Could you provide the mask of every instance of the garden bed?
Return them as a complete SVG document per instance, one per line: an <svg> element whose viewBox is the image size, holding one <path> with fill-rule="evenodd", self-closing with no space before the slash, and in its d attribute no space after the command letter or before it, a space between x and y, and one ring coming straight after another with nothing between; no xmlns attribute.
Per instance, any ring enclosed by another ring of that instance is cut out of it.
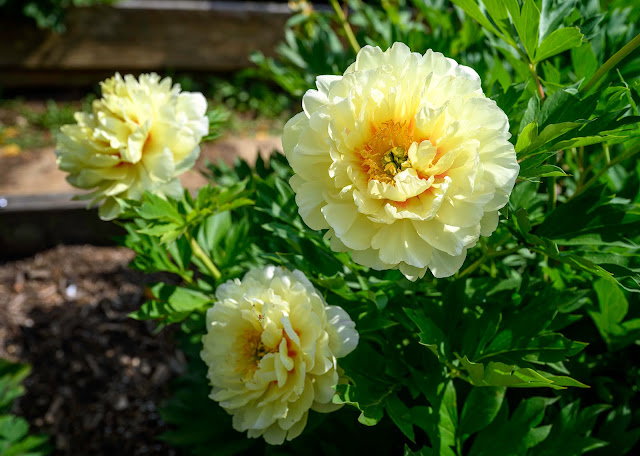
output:
<svg viewBox="0 0 640 456"><path fill-rule="evenodd" d="M158 414L158 407L166 395L169 382L183 370L184 357L176 347L170 329L155 335L155 324L136 321L126 316L144 301L145 283L154 279L126 268L133 255L128 249L86 246L61 246L26 259L0 264L0 356L32 365L32 373L25 382L27 394L18 400L16 412L27 418L35 431L51 434L55 455L171 455L176 453L155 437L166 428Z"/></svg>

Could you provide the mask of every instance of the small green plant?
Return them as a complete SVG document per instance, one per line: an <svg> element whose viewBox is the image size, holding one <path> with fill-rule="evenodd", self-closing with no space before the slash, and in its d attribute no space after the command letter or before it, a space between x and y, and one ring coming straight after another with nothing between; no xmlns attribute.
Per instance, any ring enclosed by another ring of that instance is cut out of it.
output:
<svg viewBox="0 0 640 456"><path fill-rule="evenodd" d="M30 435L27 421L10 413L14 400L24 394L24 389L21 383L30 374L30 367L26 365L13 363L0 358L0 456L44 456L50 454L50 449L47 443L50 437L44 435Z"/></svg>
<svg viewBox="0 0 640 456"><path fill-rule="evenodd" d="M39 28L46 29L50 29L56 32L64 32L66 28L64 22L67 9L71 7L80 7L104 4L113 4L118 0L11 0L0 0L0 11L8 15L21 15L34 20Z"/></svg>
<svg viewBox="0 0 640 456"><path fill-rule="evenodd" d="M22 113L30 124L39 128L53 132L57 131L63 125L73 122L74 118L74 114L77 110L77 107L70 103L62 103L49 99L46 103L46 108L41 112L35 112L25 108ZM88 97L83 103L84 106L91 104L87 101L96 97Z"/></svg>

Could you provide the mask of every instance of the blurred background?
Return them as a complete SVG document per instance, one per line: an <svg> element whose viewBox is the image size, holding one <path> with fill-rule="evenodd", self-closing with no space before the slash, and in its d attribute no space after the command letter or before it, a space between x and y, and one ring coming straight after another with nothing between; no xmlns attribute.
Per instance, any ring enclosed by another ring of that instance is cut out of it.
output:
<svg viewBox="0 0 640 456"><path fill-rule="evenodd" d="M271 56L284 35L284 25L293 12L286 3L242 2L215 2L200 0L0 0L0 192L7 210L45 205L70 204L67 193L74 192L57 169L53 152L56 133L61 125L73 122L73 112L87 108L99 93L98 83L118 71L122 74L154 71L170 77L188 91L202 91L209 100L211 107L218 107L226 125L227 137L203 151L201 162L221 158L231 162L238 154L251 161L259 149L268 153L281 147L278 136L291 100L276 84L257 76L249 57L254 53ZM186 186L196 188L205 182L195 170L182 178ZM16 197L31 195L28 199Z"/></svg>

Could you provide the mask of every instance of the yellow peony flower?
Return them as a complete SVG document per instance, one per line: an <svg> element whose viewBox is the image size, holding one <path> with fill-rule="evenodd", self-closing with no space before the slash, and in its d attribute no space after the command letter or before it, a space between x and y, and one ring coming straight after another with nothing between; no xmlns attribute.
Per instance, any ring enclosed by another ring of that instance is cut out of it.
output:
<svg viewBox="0 0 640 456"><path fill-rule="evenodd" d="M519 170L506 116L500 108L483 94L479 77L475 71L431 50L422 55L412 52L403 43L396 43L384 53L379 47L365 46L343 76L318 76L316 90L310 90L303 96L303 110L285 125L283 148L295 174L290 181L303 221L314 230L328 229L326 235L334 251L351 251L355 262L379 270L399 268L404 275L413 280L424 275L428 267L436 278L453 275L463 264L468 249L475 245L480 235L488 236L497 228L498 210L506 204Z"/></svg>
<svg viewBox="0 0 640 456"><path fill-rule="evenodd" d="M179 84L173 85L170 78L161 79L157 74L143 74L137 81L131 74L124 77L117 75L102 82L102 98L93 102L91 113L75 113L76 124L62 126L58 137L56 154L59 168L69 173L67 180L75 187L95 190L86 196L95 203L104 201L100 208L100 217L106 220L115 218L121 211L116 198L138 200L146 189L160 195L180 197L182 190L180 183L176 176L192 167L199 154L199 144L203 136L208 133L207 104L203 94L197 93L181 92Z"/></svg>
<svg viewBox="0 0 640 456"><path fill-rule="evenodd" d="M356 347L359 337L352 320L342 308L328 305L302 272L271 266L265 268L248 272L241 281L237 279L222 285L216 291L217 302L207 313L207 334L202 337L203 347L201 357L208 366L208 376L213 388L210 396L233 416L233 427L240 432L248 431L248 437L255 438L261 436L270 444L279 444L297 437L305 428L309 408L326 413L340 408L332 403L333 387L340 381L336 359L347 355Z"/></svg>

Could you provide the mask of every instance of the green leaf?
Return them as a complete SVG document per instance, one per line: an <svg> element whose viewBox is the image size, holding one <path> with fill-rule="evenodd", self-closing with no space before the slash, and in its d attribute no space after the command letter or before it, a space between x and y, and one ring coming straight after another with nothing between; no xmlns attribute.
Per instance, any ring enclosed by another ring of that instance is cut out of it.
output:
<svg viewBox="0 0 640 456"><path fill-rule="evenodd" d="M452 0L453 3L462 9L465 13L476 21L485 28L496 35L503 37L502 33L498 31L484 14L483 14L478 5L474 0Z"/></svg>
<svg viewBox="0 0 640 456"><path fill-rule="evenodd" d="M48 435L27 435L21 440L11 443L8 450L1 454L4 456L44 456L50 454L50 446L47 444L50 438ZM0 440L0 450L2 450L2 443Z"/></svg>
<svg viewBox="0 0 640 456"><path fill-rule="evenodd" d="M563 170L555 165L546 164L545 161L556 155L556 152L546 152L528 157L521 162L520 165L519 178L534 181L541 177L558 176L565 176L566 174Z"/></svg>
<svg viewBox="0 0 640 456"><path fill-rule="evenodd" d="M369 404L364 403L359 397L364 395L356 386L339 384L336 387L337 394L333 398L333 403L338 404L347 404L355 407L362 412L361 413L358 418L358 422L366 426L375 426L384 417L384 409L382 404L374 402Z"/></svg>
<svg viewBox="0 0 640 456"><path fill-rule="evenodd" d="M618 245L630 248L635 248L635 244L627 239L628 233L637 232L640 228L640 215L634 205L625 200L614 198L602 184L592 187L564 204L559 205L547 216L545 220L536 230L536 235L548 238L561 245Z"/></svg>
<svg viewBox="0 0 640 456"><path fill-rule="evenodd" d="M393 421L408 439L415 443L415 436L413 428L413 422L409 408L398 398L397 394L391 394L386 398L385 405L385 409Z"/></svg>
<svg viewBox="0 0 640 456"><path fill-rule="evenodd" d="M540 16L540 12L534 0L525 0L519 18L514 18L514 24L527 53L530 59L533 61L538 41L538 32Z"/></svg>
<svg viewBox="0 0 640 456"><path fill-rule="evenodd" d="M516 9L518 9L517 1L511 0L483 0L483 4L492 20L496 23L506 38L511 36L511 24L507 7L507 5L511 6L515 4Z"/></svg>
<svg viewBox="0 0 640 456"><path fill-rule="evenodd" d="M163 243L173 241L182 231L182 227L175 223L158 223L160 224L155 224L144 227L138 230L139 233L144 234L155 237L161 237Z"/></svg>
<svg viewBox="0 0 640 456"><path fill-rule="evenodd" d="M333 396L333 402L337 404L349 404L361 411L358 421L367 426L374 426L383 418L386 401L386 397L393 393L398 384L391 384L384 373L387 363L385 357L372 347L370 343L361 340L354 355L341 359L341 366L345 371L345 376L350 379L351 384L340 384L336 385L337 394Z"/></svg>
<svg viewBox="0 0 640 456"><path fill-rule="evenodd" d="M577 27L568 27L555 30L542 41L535 54L535 62L539 62L572 48L580 46L582 42L583 35Z"/></svg>
<svg viewBox="0 0 640 456"><path fill-rule="evenodd" d="M47 443L49 437L45 435L29 435L29 424L24 418L8 414L2 415L2 413L8 413L12 407L13 401L24 393L24 389L21 383L30 373L29 365L14 363L0 359L0 453L4 456L44 456L50 453Z"/></svg>
<svg viewBox="0 0 640 456"><path fill-rule="evenodd" d="M620 323L624 318L628 311L628 303L622 290L609 282L602 280L598 280L594 285L601 311L608 328L612 328L612 324Z"/></svg>
<svg viewBox="0 0 640 456"><path fill-rule="evenodd" d="M537 122L534 121L526 125L518 137L515 147L516 154L519 154L526 149L537 139L538 135L538 127Z"/></svg>
<svg viewBox="0 0 640 456"><path fill-rule="evenodd" d="M447 340L442 330L436 325L434 321L426 316L424 312L408 308L403 308L404 311L411 320L416 324L420 331L419 335L420 339L420 343L427 347L439 358L444 357L446 358L445 352L447 343Z"/></svg>
<svg viewBox="0 0 640 456"><path fill-rule="evenodd" d="M569 139L561 141L554 144L554 147L559 150L581 147L602 143L604 142L611 143L617 142L626 138L628 136L614 135L604 135L602 136L586 136Z"/></svg>
<svg viewBox="0 0 640 456"><path fill-rule="evenodd" d="M527 450L535 446L546 439L551 430L551 426L539 426L543 419L547 407L555 402L557 398L552 399L540 397L534 397L529 399L522 400L512 415L508 417L508 405L505 400L496 419L487 427L478 433L469 452L469 456L508 456L528 454Z"/></svg>
<svg viewBox="0 0 640 456"><path fill-rule="evenodd" d="M141 206L135 209L138 215L144 219L150 220L161 219L167 219L177 223L181 223L182 219L181 215L178 212L173 204L167 200L149 192L145 192L143 202Z"/></svg>
<svg viewBox="0 0 640 456"><path fill-rule="evenodd" d="M539 29L540 41L544 40L549 34L557 29L569 15L575 7L577 0L564 0L557 2L554 0L542 0Z"/></svg>
<svg viewBox="0 0 640 456"><path fill-rule="evenodd" d="M435 453L434 453L432 448L427 447L423 447L420 449L416 451L412 451L406 444L405 446L403 456L435 456Z"/></svg>
<svg viewBox="0 0 640 456"><path fill-rule="evenodd" d="M208 134L202 138L202 142L215 140L221 136L224 127L230 117L230 113L225 109L218 107L207 112L207 117L209 121L209 130Z"/></svg>
<svg viewBox="0 0 640 456"><path fill-rule="evenodd" d="M640 319L635 319L623 321L627 314L629 309L629 305L624 293L617 285L605 280L599 280L595 282L594 287L598 301L599 311L590 311L589 314L597 327L602 337L610 349L614 350L622 348L634 342L640 335Z"/></svg>
<svg viewBox="0 0 640 456"><path fill-rule="evenodd" d="M536 122L527 126L521 135L525 134L528 136L523 141L521 148L515 151L522 157L526 157L540 150L544 150L548 149L553 140L582 125L584 123L576 122L564 122L556 124L551 124L546 126L539 135L537 134L538 130L538 126ZM534 125L534 127L530 127L530 125ZM517 141L521 141L519 137Z"/></svg>
<svg viewBox="0 0 640 456"><path fill-rule="evenodd" d="M598 68L598 60L593 50L592 44L589 42L584 42L579 47L571 48L571 60L576 77L583 80L584 84L594 75Z"/></svg>
<svg viewBox="0 0 640 456"><path fill-rule="evenodd" d="M198 291L185 288L168 285L163 282L152 287L153 294L160 300L169 304L175 310L179 312L191 311L206 307L212 303L212 298Z"/></svg>
<svg viewBox="0 0 640 456"><path fill-rule="evenodd" d="M611 455L628 455L640 439L640 427L631 428L636 424L632 420L632 411L628 405L619 405L608 413L605 421L600 427L595 435L599 439L610 443L607 448L602 454Z"/></svg>
<svg viewBox="0 0 640 456"><path fill-rule="evenodd" d="M617 278L608 270L584 257L572 253L560 252L557 244L550 239L531 234L531 222L529 221L527 211L523 209L519 209L514 214L517 227L520 232L528 242L534 246L537 250L553 259L602 278L623 286ZM634 288L629 290L638 290L640 286L640 277ZM633 280L637 274L631 270ZM575 217L573 213L571 217Z"/></svg>
<svg viewBox="0 0 640 456"><path fill-rule="evenodd" d="M27 435L29 427L28 423L23 418L11 415L0 416L0 439L7 440L10 442L17 442Z"/></svg>
<svg viewBox="0 0 640 456"><path fill-rule="evenodd" d="M524 112L520 125L520 132L524 131L525 127L535 121L540 117L540 100L536 94L529 99L527 103L527 107ZM537 135L537 129L536 131L536 137Z"/></svg>
<svg viewBox="0 0 640 456"><path fill-rule="evenodd" d="M598 94L590 95L586 97L581 97L575 86L560 89L550 95L542 106L536 118L540 127L538 128L545 128L549 125L558 124L562 124L569 122L585 123L594 113L598 102ZM581 136L594 135L593 131L592 133L581 134ZM596 121L587 125L599 125ZM603 129L599 128L594 132L598 133Z"/></svg>
<svg viewBox="0 0 640 456"><path fill-rule="evenodd" d="M9 411L14 400L24 394L24 388L21 384L24 379L30 374L31 370L29 365L10 362L0 358L0 413Z"/></svg>
<svg viewBox="0 0 640 456"><path fill-rule="evenodd" d="M473 363L465 357L459 359L463 368L469 372L471 383L476 386L520 387L528 388L533 387L548 387L554 389L564 389L569 386L573 386L587 388L588 386L569 377L552 375L545 372L537 371L530 368L520 368L514 365L509 365L499 362L489 362L486 366L480 363Z"/></svg>
<svg viewBox="0 0 640 456"><path fill-rule="evenodd" d="M530 450L530 456L554 456L559 454L568 455L579 455L595 449L607 446L607 442L591 437L592 430L599 415L611 407L604 405L595 405L581 410L579 406L579 400L566 405L556 417L552 425L551 431L544 441Z"/></svg>
<svg viewBox="0 0 640 456"><path fill-rule="evenodd" d="M506 390L506 387L473 387L465 402L460 419L460 427L459 431L460 435L470 435L483 429L490 424L496 417L502 405Z"/></svg>
<svg viewBox="0 0 640 456"><path fill-rule="evenodd" d="M451 449L456 443L456 439L458 423L458 418L456 392L453 382L449 381L444 388L439 409L439 416L438 427L440 439L440 455L454 454Z"/></svg>
<svg viewBox="0 0 640 456"><path fill-rule="evenodd" d="M131 318L142 320L155 319L165 319L169 322L178 322L184 320L191 312L209 307L213 301L211 297L195 290L160 283L155 285L151 289L156 299L145 303L136 311L130 314Z"/></svg>

